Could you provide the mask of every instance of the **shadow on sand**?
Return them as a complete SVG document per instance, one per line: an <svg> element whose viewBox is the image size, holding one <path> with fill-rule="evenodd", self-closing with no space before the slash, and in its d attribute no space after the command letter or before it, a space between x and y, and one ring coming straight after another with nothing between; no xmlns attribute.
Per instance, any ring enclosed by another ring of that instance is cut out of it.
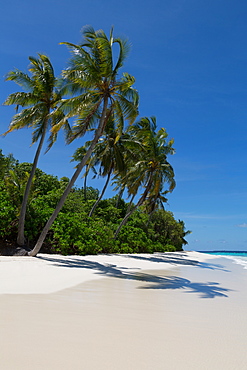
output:
<svg viewBox="0 0 247 370"><path fill-rule="evenodd" d="M200 262L196 260L190 259L187 258L187 254L183 252L176 252L176 254L172 253L157 253L150 256L151 255L123 255L123 257L130 258L138 260L153 262L160 263L167 263L177 265L191 266L195 266L200 268L214 270L219 270L227 272L229 272L224 266L217 264L208 263L204 262Z"/></svg>
<svg viewBox="0 0 247 370"><path fill-rule="evenodd" d="M176 276L162 276L162 273L158 270L156 274L137 272L132 272L133 268L123 267L119 267L114 264L102 264L98 262L85 260L76 256L65 258L60 258L56 256L51 257L45 256L38 256L37 258L50 262L59 267L74 268L89 269L94 270L96 274L121 279L139 281L143 283L136 289L183 289L187 293L197 293L200 298L228 297L227 292L232 291L229 289L220 287L219 282L212 282L196 283L184 278ZM228 272L222 265L207 263L185 258L186 254L180 253L175 255L166 253L167 254L156 254L151 256L137 255L121 255L121 257L143 260L153 262L167 263L177 265L195 266L200 268Z"/></svg>

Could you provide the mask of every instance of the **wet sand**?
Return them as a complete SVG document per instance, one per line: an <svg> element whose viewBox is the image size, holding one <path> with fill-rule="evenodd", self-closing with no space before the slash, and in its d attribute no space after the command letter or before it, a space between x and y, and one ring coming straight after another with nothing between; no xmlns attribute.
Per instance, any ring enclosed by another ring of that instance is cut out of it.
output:
<svg viewBox="0 0 247 370"><path fill-rule="evenodd" d="M44 369L48 370L79 369L91 370L96 369L184 370L191 369L220 370L247 369L247 321L246 317L247 301L247 271L227 259L189 252L150 255L66 257L42 255L37 259L22 257L0 257L0 357L1 369L5 370Z"/></svg>

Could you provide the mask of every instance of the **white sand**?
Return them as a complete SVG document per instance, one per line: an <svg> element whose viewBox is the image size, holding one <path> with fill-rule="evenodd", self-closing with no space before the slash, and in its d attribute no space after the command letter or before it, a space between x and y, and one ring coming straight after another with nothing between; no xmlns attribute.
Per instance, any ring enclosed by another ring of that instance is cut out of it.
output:
<svg viewBox="0 0 247 370"><path fill-rule="evenodd" d="M51 293L71 287L85 282L90 280L99 279L106 276L109 276L114 269L119 273L128 271L155 270L170 269L176 265L177 259L186 260L195 257L202 261L206 258L202 254L194 252L187 253L181 252L175 253L145 255L113 255L81 256L68 256L39 254L37 258L29 257L6 257L0 256L0 294L42 294Z"/></svg>
<svg viewBox="0 0 247 370"><path fill-rule="evenodd" d="M147 255L114 255L78 257L73 255L69 257L42 255L38 258L24 257L0 257L0 368L4 370L44 369L49 370L110 369L159 370L220 370L247 369L247 321L246 317L247 301L247 271L226 259L193 252Z"/></svg>

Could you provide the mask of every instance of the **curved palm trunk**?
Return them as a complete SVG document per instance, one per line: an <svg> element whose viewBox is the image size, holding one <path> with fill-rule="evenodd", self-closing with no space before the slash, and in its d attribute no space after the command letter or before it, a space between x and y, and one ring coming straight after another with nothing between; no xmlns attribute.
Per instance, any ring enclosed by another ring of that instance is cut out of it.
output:
<svg viewBox="0 0 247 370"><path fill-rule="evenodd" d="M128 206L126 214L129 213L132 205L135 197L136 195L137 194L133 194Z"/></svg>
<svg viewBox="0 0 247 370"><path fill-rule="evenodd" d="M106 121L106 117L108 102L108 97L104 97L103 109L99 125L96 131L95 136L87 152L78 166L75 172L66 188L53 213L50 218L47 222L34 248L27 254L30 256L36 256L40 250L47 234L50 228L57 216L64 204L67 197L70 192L82 169L86 164L94 149L94 148L103 132Z"/></svg>
<svg viewBox="0 0 247 370"><path fill-rule="evenodd" d="M122 227L126 224L128 219L134 212L143 202L146 199L144 198L143 200L138 202L135 207L131 208L133 209L127 213L126 214L122 221L121 222L119 226L114 235L114 239L116 239ZM141 200L143 198L142 196Z"/></svg>
<svg viewBox="0 0 247 370"><path fill-rule="evenodd" d="M118 208L119 206L120 201L122 198L125 188L126 187L122 187L118 194L117 202L116 203L115 207Z"/></svg>
<svg viewBox="0 0 247 370"><path fill-rule="evenodd" d="M155 207L148 215L148 220L146 224L147 227L149 224L150 224L152 215L153 215L156 210ZM163 209L164 211L164 206Z"/></svg>
<svg viewBox="0 0 247 370"><path fill-rule="evenodd" d="M37 166L38 161L40 154L44 141L46 133L47 125L48 121L46 121L44 127L42 135L35 155L31 171L28 180L25 190L22 202L18 226L18 230L17 243L19 246L23 246L25 242L24 232L25 220L27 206L28 198L29 196L32 183Z"/></svg>
<svg viewBox="0 0 247 370"><path fill-rule="evenodd" d="M133 214L136 209L142 205L147 196L152 184L152 176L151 174L146 188L143 194L136 205L127 213L126 214L119 226L114 235L114 239L116 239L122 227L126 224L129 217Z"/></svg>
<svg viewBox="0 0 247 370"><path fill-rule="evenodd" d="M88 216L89 217L93 216L92 215L99 203L102 198L109 183L113 167L113 165L111 165L111 167L107 176L107 179L100 195L97 200L94 204Z"/></svg>
<svg viewBox="0 0 247 370"><path fill-rule="evenodd" d="M86 168L85 175L83 189L84 187L84 201L86 201L87 197L87 189L86 191L87 187L87 181L88 169L88 165L86 165Z"/></svg>

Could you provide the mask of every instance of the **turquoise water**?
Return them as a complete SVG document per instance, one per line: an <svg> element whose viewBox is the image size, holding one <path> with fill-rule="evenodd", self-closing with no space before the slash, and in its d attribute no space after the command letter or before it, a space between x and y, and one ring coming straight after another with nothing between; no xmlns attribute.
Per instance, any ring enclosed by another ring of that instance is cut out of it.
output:
<svg viewBox="0 0 247 370"><path fill-rule="evenodd" d="M206 251L203 253L207 253L213 255L221 256L232 259L235 263L242 265L245 268L243 269L247 269L247 251Z"/></svg>
<svg viewBox="0 0 247 370"><path fill-rule="evenodd" d="M208 251L203 253L206 253L215 255L230 256L247 257L247 251Z"/></svg>

